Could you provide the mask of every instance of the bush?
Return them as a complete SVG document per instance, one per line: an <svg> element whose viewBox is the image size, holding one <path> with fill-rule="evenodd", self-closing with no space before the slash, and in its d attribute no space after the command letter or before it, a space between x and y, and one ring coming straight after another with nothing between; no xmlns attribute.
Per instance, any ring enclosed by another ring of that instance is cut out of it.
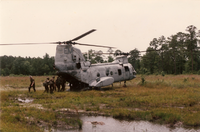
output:
<svg viewBox="0 0 200 132"><path fill-rule="evenodd" d="M200 70L196 73L199 75L200 75Z"/></svg>
<svg viewBox="0 0 200 132"><path fill-rule="evenodd" d="M145 82L145 78L143 76L141 79L142 80L142 84L143 86Z"/></svg>
<svg viewBox="0 0 200 132"><path fill-rule="evenodd" d="M152 73L148 72L144 75L152 75L150 74Z"/></svg>
<svg viewBox="0 0 200 132"><path fill-rule="evenodd" d="M183 82L187 82L188 80L188 78L184 78Z"/></svg>
<svg viewBox="0 0 200 132"><path fill-rule="evenodd" d="M145 68L141 68L141 72L139 73L144 74L145 74L149 71Z"/></svg>
<svg viewBox="0 0 200 132"><path fill-rule="evenodd" d="M161 73L162 76L165 76L165 72L163 70Z"/></svg>

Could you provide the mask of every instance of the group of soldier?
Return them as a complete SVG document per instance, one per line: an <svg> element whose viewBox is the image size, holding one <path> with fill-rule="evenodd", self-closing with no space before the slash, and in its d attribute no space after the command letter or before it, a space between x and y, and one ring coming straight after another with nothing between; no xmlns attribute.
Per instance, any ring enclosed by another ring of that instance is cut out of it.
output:
<svg viewBox="0 0 200 132"><path fill-rule="evenodd" d="M47 92L48 94L48 92L53 93L53 91L56 91L56 87L58 92L65 91L65 83L66 83L65 79L60 77L59 75L55 81L55 77L50 78L52 79L47 78L45 82L43 84L44 88L45 86L45 91L43 92Z"/></svg>
<svg viewBox="0 0 200 132"><path fill-rule="evenodd" d="M56 87L58 92L65 91L65 86L66 80L63 78L59 76L58 76L56 80L55 79L54 75L51 79L47 78L46 80L43 84L44 88L45 86L45 91L43 92L45 92L49 93L47 92L53 93L53 91L56 91ZM29 93L32 86L33 88L33 89L36 93L35 86L35 81L32 76L30 76L30 80Z"/></svg>

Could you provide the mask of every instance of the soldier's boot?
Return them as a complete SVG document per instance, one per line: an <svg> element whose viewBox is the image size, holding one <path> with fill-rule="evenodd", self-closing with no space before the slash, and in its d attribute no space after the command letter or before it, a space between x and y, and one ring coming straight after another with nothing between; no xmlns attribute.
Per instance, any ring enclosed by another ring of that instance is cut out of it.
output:
<svg viewBox="0 0 200 132"><path fill-rule="evenodd" d="M54 84L54 89L56 92L56 84Z"/></svg>
<svg viewBox="0 0 200 132"><path fill-rule="evenodd" d="M53 88L50 88L50 93L53 94Z"/></svg>
<svg viewBox="0 0 200 132"><path fill-rule="evenodd" d="M61 91L64 92L65 90L66 89L62 87Z"/></svg>
<svg viewBox="0 0 200 132"><path fill-rule="evenodd" d="M35 86L34 88L34 92L36 92Z"/></svg>
<svg viewBox="0 0 200 132"><path fill-rule="evenodd" d="M60 90L59 85L58 87L57 85L58 93Z"/></svg>

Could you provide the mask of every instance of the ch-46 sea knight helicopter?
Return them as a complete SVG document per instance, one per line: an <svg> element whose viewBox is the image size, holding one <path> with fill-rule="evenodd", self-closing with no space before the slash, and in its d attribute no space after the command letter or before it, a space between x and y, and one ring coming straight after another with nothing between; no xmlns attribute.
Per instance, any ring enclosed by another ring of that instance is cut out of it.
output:
<svg viewBox="0 0 200 132"><path fill-rule="evenodd" d="M136 71L128 61L127 56L129 54L124 54L122 53L117 56L113 62L109 63L107 63L91 64L90 61L86 61L80 49L77 48L72 45L76 45L93 46L99 47L110 48L115 48L113 47L106 46L87 44L83 44L74 42L87 35L97 30L93 29L71 40L62 42L56 42L44 43L47 44L58 44L56 49L55 62L54 66L57 71L57 75L62 77L63 78L68 82L69 82L70 90L75 90L91 88L98 88L110 85L114 83L115 82L120 82L124 81L124 85L126 85L126 81L132 79L136 77ZM34 43L23 43L24 45L27 44L36 44ZM0 44L3 45L7 45L5 44Z"/></svg>

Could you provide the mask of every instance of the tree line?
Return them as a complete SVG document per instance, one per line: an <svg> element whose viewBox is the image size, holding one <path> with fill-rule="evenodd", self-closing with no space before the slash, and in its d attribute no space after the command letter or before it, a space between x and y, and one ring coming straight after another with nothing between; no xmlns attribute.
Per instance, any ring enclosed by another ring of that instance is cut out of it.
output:
<svg viewBox="0 0 200 132"><path fill-rule="evenodd" d="M7 55L3 56L0 57L1 63L1 76L7 76L12 74L17 75L50 75L55 74L55 71L53 67L54 63L54 57L50 57L47 53L42 57L44 58L37 57L39 58L22 57L18 56L20 57L6 56Z"/></svg>
<svg viewBox="0 0 200 132"><path fill-rule="evenodd" d="M149 43L149 47L147 47L146 51L140 51L135 48L129 52L128 60L134 67L138 74L159 74L163 73L168 74L177 74L192 73L196 73L200 74L200 32L195 26L191 25L186 28L186 33L180 32L174 35L168 37L162 36L157 38L153 38L153 40ZM38 57L39 58L32 58L28 57L24 58L23 57L3 56L0 57L1 65L1 76L7 76L11 74L20 75L20 74L25 75L51 75L56 73L53 67L54 63L54 57L50 57L47 53L42 58ZM104 55L101 51L96 51L91 49L87 53L83 53L83 56L93 64L95 63L99 63L112 62L117 53L123 53L119 49L114 52L115 54ZM113 51L109 49L108 53L113 53ZM144 52L143 56L140 54Z"/></svg>
<svg viewBox="0 0 200 132"><path fill-rule="evenodd" d="M144 55L140 57L140 52L136 49L130 51L131 56L129 57L129 61L135 68L138 73L142 74L146 73L147 74L158 74L162 72L163 72L167 74L177 74L192 73L196 73L200 74L200 30L197 30L196 26L191 25L186 28L186 33L180 32L177 33L168 37L162 36L158 38L153 38L146 50Z"/></svg>

